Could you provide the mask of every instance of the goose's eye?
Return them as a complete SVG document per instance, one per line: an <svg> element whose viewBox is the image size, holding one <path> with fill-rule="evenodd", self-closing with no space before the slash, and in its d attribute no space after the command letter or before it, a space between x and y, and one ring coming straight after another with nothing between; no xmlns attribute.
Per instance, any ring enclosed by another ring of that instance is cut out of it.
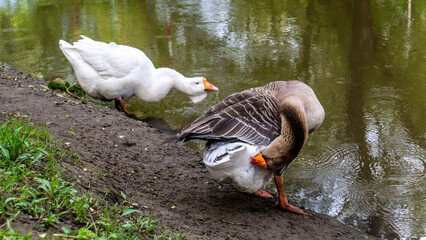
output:
<svg viewBox="0 0 426 240"><path fill-rule="evenodd" d="M196 82L197 85L201 83L200 82Z"/></svg>

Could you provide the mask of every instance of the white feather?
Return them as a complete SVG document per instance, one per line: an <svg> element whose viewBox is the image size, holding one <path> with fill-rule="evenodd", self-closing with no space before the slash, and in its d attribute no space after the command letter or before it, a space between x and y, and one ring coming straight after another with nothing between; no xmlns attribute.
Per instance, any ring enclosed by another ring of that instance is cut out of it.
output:
<svg viewBox="0 0 426 240"><path fill-rule="evenodd" d="M191 97L197 96L197 101L201 101L205 96L205 91L202 77L187 78L175 70L168 68L155 68L153 63L141 50L128 46L102 42L93 40L85 36L80 36L83 37L72 45L62 40L59 41L60 48L72 66L78 81L84 91L94 98L106 99L110 100L117 99L128 99L134 96L145 102L155 102L159 101L165 97L171 88L176 88L185 93Z"/></svg>
<svg viewBox="0 0 426 240"><path fill-rule="evenodd" d="M203 161L211 175L217 180L224 180L228 178L231 179L235 187L241 191L252 193L265 188L268 183L270 182L273 177L273 173L257 165L250 163L250 160L263 148L240 142L234 142L230 143L222 142L218 142L206 148L204 152Z"/></svg>

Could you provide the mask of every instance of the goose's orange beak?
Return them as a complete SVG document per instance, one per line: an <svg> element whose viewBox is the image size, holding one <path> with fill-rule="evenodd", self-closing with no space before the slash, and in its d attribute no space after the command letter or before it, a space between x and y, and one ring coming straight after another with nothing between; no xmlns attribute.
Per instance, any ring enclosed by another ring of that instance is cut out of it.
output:
<svg viewBox="0 0 426 240"><path fill-rule="evenodd" d="M254 157L251 159L251 163L257 165L258 165L266 169L267 169L267 166L265 161L261 153L258 154Z"/></svg>
<svg viewBox="0 0 426 240"><path fill-rule="evenodd" d="M204 84L204 89L206 92L211 91L218 91L219 89L213 85L206 81L208 80L205 78L202 79Z"/></svg>

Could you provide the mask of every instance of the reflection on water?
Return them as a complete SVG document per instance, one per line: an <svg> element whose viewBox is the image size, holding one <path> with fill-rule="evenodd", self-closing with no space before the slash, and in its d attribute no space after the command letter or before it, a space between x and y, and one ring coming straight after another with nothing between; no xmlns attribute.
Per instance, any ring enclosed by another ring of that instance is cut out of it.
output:
<svg viewBox="0 0 426 240"><path fill-rule="evenodd" d="M168 125L176 132L229 94L272 81L298 79L310 85L316 92L326 111L326 121L310 138L298 158L286 173L286 191L291 201L306 208L330 215L345 223L382 238L418 238L426 236L426 194L425 164L426 148L426 60L426 1L406 0L384 1L373 0L317 1L310 0L262 1L220 0L148 1L116 1L112 0L94 1L24 1L0 0L0 60L45 79L72 74L70 66L58 48L58 40L76 41L83 34L98 40L113 41L142 49L157 67L169 67L173 53L173 67L187 76L205 76L222 91L210 95L201 103L193 105L185 95L174 90L160 103L148 104L132 99L130 110L141 118L164 119L163 127Z"/></svg>

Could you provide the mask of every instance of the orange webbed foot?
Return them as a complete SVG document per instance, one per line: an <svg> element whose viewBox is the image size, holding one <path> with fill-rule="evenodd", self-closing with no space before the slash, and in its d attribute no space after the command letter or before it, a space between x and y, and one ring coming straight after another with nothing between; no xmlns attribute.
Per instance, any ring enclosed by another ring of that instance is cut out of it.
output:
<svg viewBox="0 0 426 240"><path fill-rule="evenodd" d="M297 207L291 205L287 203L288 204L281 203L280 201L276 201L278 202L273 206L276 207L280 207L282 209L287 210L291 212L303 215L311 216L311 214L305 212L301 209Z"/></svg>
<svg viewBox="0 0 426 240"><path fill-rule="evenodd" d="M273 196L271 194L264 190L260 190L254 193L254 195L255 195L262 198L269 199L273 198Z"/></svg>

